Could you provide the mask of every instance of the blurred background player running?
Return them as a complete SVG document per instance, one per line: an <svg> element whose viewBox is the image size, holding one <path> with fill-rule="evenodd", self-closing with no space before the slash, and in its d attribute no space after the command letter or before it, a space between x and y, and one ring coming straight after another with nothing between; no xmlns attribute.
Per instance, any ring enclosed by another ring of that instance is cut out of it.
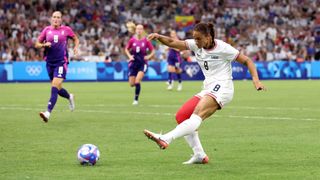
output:
<svg viewBox="0 0 320 180"><path fill-rule="evenodd" d="M146 39L143 25L140 25L140 24L135 27L133 23L128 23L127 26L129 30L133 31L135 28L135 34L129 41L125 48L125 52L128 57L129 61L128 66L129 70L128 74L129 78L129 83L131 87L135 87L135 93L134 100L132 104L134 105L138 105L138 102L141 89L141 82L147 69L147 60L151 59L155 53L154 48L151 43L151 42ZM129 28L128 24L129 26L130 24L130 29Z"/></svg>
<svg viewBox="0 0 320 180"><path fill-rule="evenodd" d="M51 81L51 95L48 103L47 110L39 113L44 122L48 122L51 113L57 101L58 95L69 100L69 106L71 111L73 111L75 107L73 94L69 94L67 90L62 87L62 83L66 77L67 72L68 60L68 53L67 46L69 38L73 39L74 43L74 54L77 55L78 51L79 42L78 38L70 27L62 25L62 13L59 11L54 11L51 17L51 25L44 28L37 40L35 44L35 48L45 48L44 60L46 61L46 66L49 77Z"/></svg>
<svg viewBox="0 0 320 180"><path fill-rule="evenodd" d="M192 77L192 73L190 68L185 71L181 68L182 58L180 54L180 50L172 48L169 48L168 56L167 60L168 64L168 85L167 89L170 90L174 89L173 88L173 74L175 74L177 75L178 85L177 90L180 91L182 90L182 83L181 74L185 72L187 73L189 77ZM176 31L172 30L170 32L170 36L171 38L179 40Z"/></svg>

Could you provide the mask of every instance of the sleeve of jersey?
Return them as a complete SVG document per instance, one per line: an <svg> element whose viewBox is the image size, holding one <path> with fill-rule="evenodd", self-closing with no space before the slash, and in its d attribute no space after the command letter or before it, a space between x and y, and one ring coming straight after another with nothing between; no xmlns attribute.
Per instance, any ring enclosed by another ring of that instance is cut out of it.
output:
<svg viewBox="0 0 320 180"><path fill-rule="evenodd" d="M149 50L152 51L154 48L151 42L149 41L147 41L147 45Z"/></svg>
<svg viewBox="0 0 320 180"><path fill-rule="evenodd" d="M70 37L74 37L75 35L75 34L71 28L69 27L67 27L68 33L69 38Z"/></svg>
<svg viewBox="0 0 320 180"><path fill-rule="evenodd" d="M194 39L189 39L185 40L186 45L188 49L195 52L198 48L196 44Z"/></svg>
<svg viewBox="0 0 320 180"><path fill-rule="evenodd" d="M235 48L228 44L225 49L225 55L227 60L232 61L236 60L240 53L239 50L235 49Z"/></svg>
<svg viewBox="0 0 320 180"><path fill-rule="evenodd" d="M126 46L126 49L130 49L131 47L131 46L133 39L131 38L128 42Z"/></svg>
<svg viewBox="0 0 320 180"><path fill-rule="evenodd" d="M38 38L38 40L40 43L44 41L46 36L46 32L47 28L46 28L42 30Z"/></svg>

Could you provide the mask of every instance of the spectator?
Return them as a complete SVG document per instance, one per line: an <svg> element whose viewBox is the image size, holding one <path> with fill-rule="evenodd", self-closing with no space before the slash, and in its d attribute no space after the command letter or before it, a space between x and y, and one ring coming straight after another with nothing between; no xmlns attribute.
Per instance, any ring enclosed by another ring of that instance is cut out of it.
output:
<svg viewBox="0 0 320 180"><path fill-rule="evenodd" d="M190 33L176 26L174 15L193 15L196 21L211 22L215 21L215 26L217 38L228 42L237 47L241 44L249 44L248 55L260 61L266 55L266 60L274 60L275 53L274 46L276 45L282 49L288 48L288 53L297 58L307 58L307 60L319 60L320 38L320 19L318 1L302 0L283 1L265 0L260 1L242 0L226 0L222 1L210 0L201 0L196 3L190 0L180 1L172 1L114 0L104 1L100 0L94 1L59 1L55 0L33 1L16 0L15 2L0 1L0 49L1 59L14 56L23 61L36 60L41 60L41 50L31 48L40 32L48 22L48 18L53 11L59 9L65 12L64 21L76 31L81 41L80 46L81 52L78 57L70 57L75 60L92 59L86 57L98 54L112 55L112 60L122 60L124 44L128 41L128 31L125 27L125 23L129 21L143 24L148 32L158 32L165 35L171 29L176 29L178 36L182 39L190 38ZM301 57L301 51L297 48L307 46L307 57ZM265 55L259 57L260 49L265 49ZM164 48L158 48L160 52L156 54L165 54ZM156 61L165 60L162 56L158 55ZM18 56L11 50L18 48Z"/></svg>

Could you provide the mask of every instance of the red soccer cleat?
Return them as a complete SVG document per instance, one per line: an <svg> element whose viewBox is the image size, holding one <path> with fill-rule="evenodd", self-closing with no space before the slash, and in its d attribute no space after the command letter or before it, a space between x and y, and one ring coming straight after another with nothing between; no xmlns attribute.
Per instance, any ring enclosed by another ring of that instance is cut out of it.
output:
<svg viewBox="0 0 320 180"><path fill-rule="evenodd" d="M169 145L168 143L160 138L161 136L161 134L157 134L147 130L143 130L145 131L143 133L150 139L157 143L157 144L160 148L161 149L166 149Z"/></svg>
<svg viewBox="0 0 320 180"><path fill-rule="evenodd" d="M205 155L196 154L192 156L188 161L182 163L185 164L207 164L209 162L209 158L208 156L204 154Z"/></svg>

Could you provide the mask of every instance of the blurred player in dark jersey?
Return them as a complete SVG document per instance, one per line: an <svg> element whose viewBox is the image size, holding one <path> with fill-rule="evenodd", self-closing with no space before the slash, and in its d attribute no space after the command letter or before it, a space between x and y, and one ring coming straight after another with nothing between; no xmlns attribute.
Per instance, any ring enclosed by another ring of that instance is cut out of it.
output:
<svg viewBox="0 0 320 180"><path fill-rule="evenodd" d="M69 106L71 111L73 111L75 107L74 100L74 95L67 92L67 90L62 87L62 83L66 77L67 72L68 60L68 53L67 49L68 39L71 38L74 43L74 54L77 55L78 51L79 42L78 38L70 27L62 25L62 13L59 11L54 11L51 17L51 25L44 28L41 33L36 42L35 47L38 48L45 48L45 52L44 59L46 61L46 65L49 77L51 81L51 94L46 111L40 112L40 116L44 122L48 122L51 113L56 103L58 96L59 95L69 100Z"/></svg>
<svg viewBox="0 0 320 180"><path fill-rule="evenodd" d="M181 74L186 71L181 68L182 58L180 54L180 50L172 48L170 48L168 54L167 63L168 61L168 85L167 89L170 90L174 89L173 88L173 76L174 72L177 76L178 82L179 83L177 89L179 91L183 90L182 89L182 85ZM179 40L179 39L176 32L172 30L170 33L170 37L174 39ZM186 72L191 78L192 76L192 74L191 69L187 69Z"/></svg>

